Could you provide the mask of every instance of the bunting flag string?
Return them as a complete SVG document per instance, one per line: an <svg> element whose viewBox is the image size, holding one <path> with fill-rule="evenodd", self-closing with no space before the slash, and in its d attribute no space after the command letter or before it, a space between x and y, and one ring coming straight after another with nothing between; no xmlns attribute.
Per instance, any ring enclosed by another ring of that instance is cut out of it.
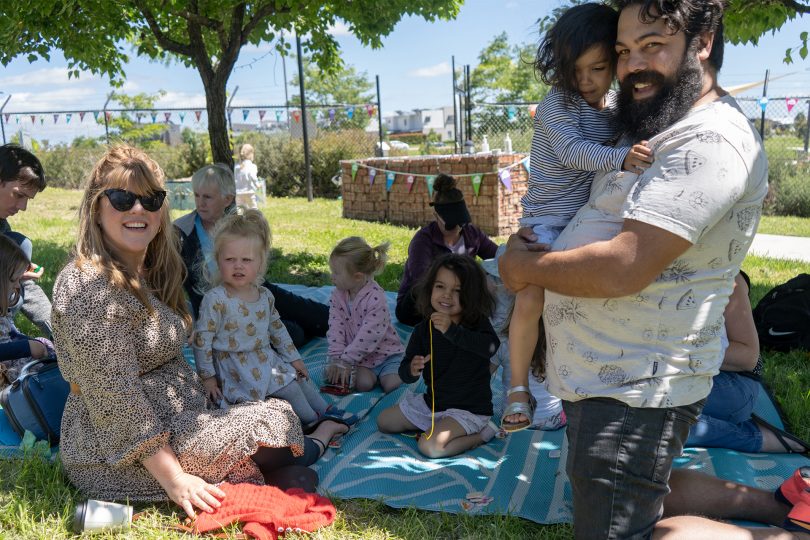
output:
<svg viewBox="0 0 810 540"><path fill-rule="evenodd" d="M200 110L195 110L194 113L195 113L196 121L199 122L201 117L202 111Z"/></svg>
<svg viewBox="0 0 810 540"><path fill-rule="evenodd" d="M397 174L392 171L388 171L386 174L386 191L390 192L391 188L392 187L395 180L396 175Z"/></svg>
<svg viewBox="0 0 810 540"><path fill-rule="evenodd" d="M527 157L505 167L490 171L474 173L458 174L452 174L456 178L472 178L475 176L479 176L483 177L488 174L496 174L500 176L505 173L511 175L511 170L521 166L525 167L529 172L529 158ZM395 171L365 164L358 161L352 161L352 170L355 175L357 168L366 168L371 170L375 170L375 175L378 172L386 174L392 172L395 174L408 174L418 178L428 178L432 177L435 179L436 174L429 174L411 173L407 171Z"/></svg>
<svg viewBox="0 0 810 540"><path fill-rule="evenodd" d="M369 171L369 182L370 186L373 186L374 182L377 172L377 170L373 168L372 167Z"/></svg>

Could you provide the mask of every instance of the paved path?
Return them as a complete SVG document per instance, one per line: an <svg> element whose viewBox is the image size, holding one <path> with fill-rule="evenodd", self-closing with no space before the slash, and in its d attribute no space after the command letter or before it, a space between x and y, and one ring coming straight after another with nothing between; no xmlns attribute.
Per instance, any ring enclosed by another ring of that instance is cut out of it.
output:
<svg viewBox="0 0 810 540"><path fill-rule="evenodd" d="M749 254L781 259L789 259L810 262L810 238L804 237L786 236L782 236L766 234L757 234L749 251Z"/></svg>

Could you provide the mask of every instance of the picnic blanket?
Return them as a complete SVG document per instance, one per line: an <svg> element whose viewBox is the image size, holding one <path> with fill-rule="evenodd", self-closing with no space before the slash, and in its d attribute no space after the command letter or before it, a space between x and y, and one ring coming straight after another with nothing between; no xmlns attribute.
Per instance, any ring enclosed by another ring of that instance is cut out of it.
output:
<svg viewBox="0 0 810 540"><path fill-rule="evenodd" d="M564 430L549 432L526 430L492 441L463 455L441 459L427 459L419 454L414 438L403 435L385 435L376 430L376 418L380 411L396 403L406 391L424 392L422 381L397 390L386 396L379 390L340 397L324 396L362 419L342 440L340 448L330 448L314 467L320 473L320 490L334 498L372 498L395 508L408 507L455 513L486 514L508 513L540 523L571 522L570 487L565 472L566 442ZM727 479L770 490L774 489L798 467L810 464L808 457L783 454L746 454L724 449L689 448L675 466L696 469ZM301 350L314 381L319 385L328 360L326 339L315 339ZM763 389L754 411L773 425L784 426L775 405ZM314 288L290 285L284 287L298 294L326 303L333 287ZM20 440L0 414L0 445L17 446ZM502 408L500 371L492 379L496 421ZM395 327L405 343L410 333L410 327L396 323ZM392 314L396 293L388 293Z"/></svg>

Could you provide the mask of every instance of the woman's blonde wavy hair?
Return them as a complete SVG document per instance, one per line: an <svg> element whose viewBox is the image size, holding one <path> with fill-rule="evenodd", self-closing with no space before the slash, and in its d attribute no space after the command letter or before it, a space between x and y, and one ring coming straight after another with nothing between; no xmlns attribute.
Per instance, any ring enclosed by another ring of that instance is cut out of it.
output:
<svg viewBox="0 0 810 540"><path fill-rule="evenodd" d="M79 210L79 226L78 241L75 250L75 264L80 267L86 264L91 264L106 276L113 285L131 292L149 311L154 311L138 276L133 274L114 256L97 221L104 190L114 188L127 189L139 195L165 189L165 175L157 163L141 150L127 145L120 145L112 148L97 162L87 182ZM181 317L190 325L191 321L182 286L187 272L178 250L177 238L170 220L168 199L160 209L160 229L148 246L144 264L144 281L154 295Z"/></svg>
<svg viewBox="0 0 810 540"><path fill-rule="evenodd" d="M269 252L272 242L270 227L262 212L257 209L247 209L240 206L223 216L216 224L212 233L213 252L214 260L218 261L221 252L227 240L235 238L249 238L255 241L256 254L259 258L259 268L255 285L260 285L264 281L269 259ZM210 287L215 287L223 282L217 265L216 271L212 274L207 265L203 264L201 268L204 279Z"/></svg>

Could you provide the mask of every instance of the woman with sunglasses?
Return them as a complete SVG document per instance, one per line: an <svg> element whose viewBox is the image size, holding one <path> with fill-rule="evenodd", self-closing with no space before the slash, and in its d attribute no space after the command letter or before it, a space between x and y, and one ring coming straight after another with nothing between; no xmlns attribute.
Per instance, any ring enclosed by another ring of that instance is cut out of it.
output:
<svg viewBox="0 0 810 540"><path fill-rule="evenodd" d="M203 296L207 289L202 266L208 264L212 274L216 264L212 257L213 247L210 236L217 222L234 208L235 188L233 172L227 166L218 163L204 166L193 174L192 183L196 209L176 220L174 226L180 238L180 253L188 271L184 285L193 311L192 315L196 318ZM265 280L262 285L270 291L275 300L275 305L294 344L299 348L315 336L325 337L328 326L328 307L324 304L299 296Z"/></svg>
<svg viewBox="0 0 810 540"><path fill-rule="evenodd" d="M60 455L70 481L89 497L104 500L175 501L189 516L218 507L224 494L215 484L221 481L262 483L313 488L317 475L304 467L319 458L319 448L344 426L324 421L311 435L320 445L302 435L300 423L287 402L277 400L233 406L228 410L207 410L205 390L191 367L185 361L180 350L188 338L191 322L182 288L185 269L176 247L163 188L164 175L158 165L139 149L123 146L110 149L94 167L80 206L78 240L72 261L59 273L54 289L53 323L60 369L72 388L62 418Z"/></svg>
<svg viewBox="0 0 810 540"><path fill-rule="evenodd" d="M462 191L457 188L455 178L445 174L441 174L436 177L433 188L435 195L430 205L434 210L434 220L419 230L410 242L402 279L397 298L395 314L399 322L413 326L421 321L422 317L418 312L411 289L427 270L436 258L447 253L453 253L486 259L495 257L497 246L486 234L472 224L470 215L465 203Z"/></svg>

